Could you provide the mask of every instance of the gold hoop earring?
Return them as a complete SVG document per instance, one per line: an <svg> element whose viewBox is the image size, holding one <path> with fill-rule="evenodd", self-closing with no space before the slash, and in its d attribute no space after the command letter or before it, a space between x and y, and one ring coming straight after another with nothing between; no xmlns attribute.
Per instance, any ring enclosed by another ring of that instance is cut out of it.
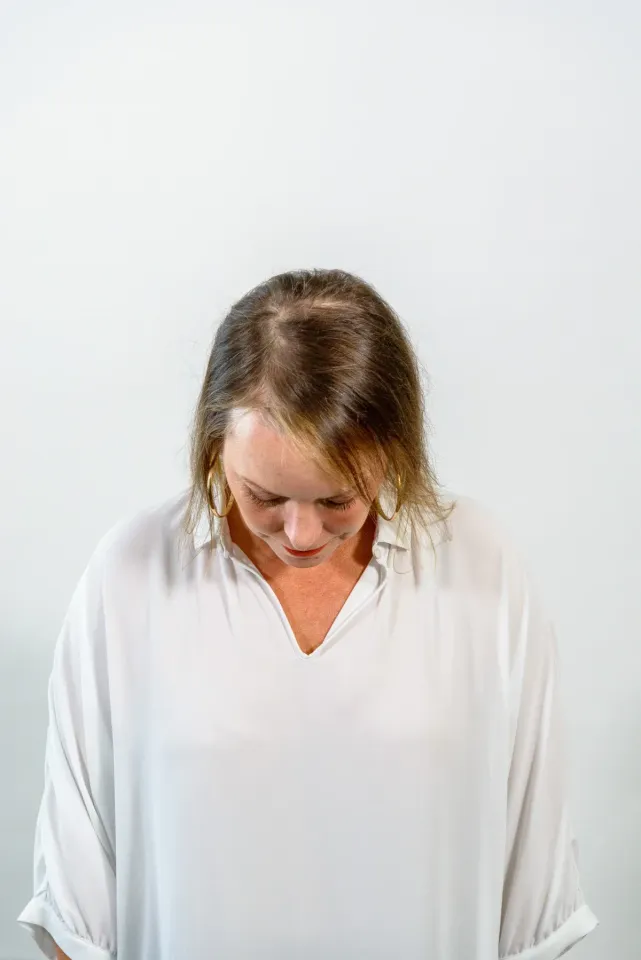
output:
<svg viewBox="0 0 641 960"><path fill-rule="evenodd" d="M230 491L228 500L223 512L219 512L216 506L212 489L212 476L216 469L216 458L211 466L207 476L207 500L209 508L214 515L219 519L225 518L229 513L234 503L234 498Z"/></svg>
<svg viewBox="0 0 641 960"><path fill-rule="evenodd" d="M374 498L374 507L375 511L380 517L389 522L393 521L397 516L400 511L402 504L401 498L402 484L402 478L397 473L396 484L396 490L397 494L396 503L396 508L392 516L386 516L381 509L378 497Z"/></svg>

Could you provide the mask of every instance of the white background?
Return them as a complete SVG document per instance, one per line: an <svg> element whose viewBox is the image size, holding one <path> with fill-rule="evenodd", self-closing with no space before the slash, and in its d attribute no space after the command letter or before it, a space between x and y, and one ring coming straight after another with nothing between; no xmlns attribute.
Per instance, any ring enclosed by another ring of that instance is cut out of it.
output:
<svg viewBox="0 0 641 960"><path fill-rule="evenodd" d="M212 334L231 302L269 274L300 266L344 267L372 281L406 319L431 378L430 408L437 465L446 488L482 499L514 534L542 586L558 628L573 761L574 805L585 893L602 926L572 954L584 960L638 958L641 893L641 457L640 453L641 265L641 8L630 0L540 0L536 3L333 2L83 3L4 1L0 9L0 426L2 521L0 544L0 958L37 956L13 920L30 894L32 834L42 782L47 680L54 642L71 592L97 540L115 520L186 485L186 434Z"/></svg>

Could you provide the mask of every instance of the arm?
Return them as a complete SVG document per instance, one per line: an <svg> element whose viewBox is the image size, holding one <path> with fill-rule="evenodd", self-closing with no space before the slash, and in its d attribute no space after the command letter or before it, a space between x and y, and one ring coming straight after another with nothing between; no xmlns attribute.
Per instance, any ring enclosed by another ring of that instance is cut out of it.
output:
<svg viewBox="0 0 641 960"><path fill-rule="evenodd" d="M102 564L93 562L86 571L74 595L57 644L49 687L49 723L47 737L44 792L40 807L36 831L33 897L18 918L45 955L65 960L116 960L115 880L115 830L113 806L113 754L104 608Z"/></svg>
<svg viewBox="0 0 641 960"><path fill-rule="evenodd" d="M526 957L530 960L551 960L562 955L594 928L597 922L583 899L575 857L576 847L567 801L567 764L564 746L564 726L559 701L556 639L553 628L532 596L528 595L517 633L519 637L512 678L512 688L515 699L515 733L508 788L506 861L500 947L500 957Z"/></svg>

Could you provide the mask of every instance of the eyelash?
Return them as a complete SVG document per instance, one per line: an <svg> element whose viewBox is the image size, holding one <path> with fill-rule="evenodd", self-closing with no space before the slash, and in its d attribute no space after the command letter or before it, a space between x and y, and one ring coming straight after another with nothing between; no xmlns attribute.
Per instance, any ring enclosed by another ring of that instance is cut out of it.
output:
<svg viewBox="0 0 641 960"><path fill-rule="evenodd" d="M262 499L255 494L247 487L246 492L250 500L257 505L263 508L268 508L277 506L286 501L282 498ZM355 498L342 502L331 501L331 500L322 501L323 506L335 510L346 510L355 502Z"/></svg>

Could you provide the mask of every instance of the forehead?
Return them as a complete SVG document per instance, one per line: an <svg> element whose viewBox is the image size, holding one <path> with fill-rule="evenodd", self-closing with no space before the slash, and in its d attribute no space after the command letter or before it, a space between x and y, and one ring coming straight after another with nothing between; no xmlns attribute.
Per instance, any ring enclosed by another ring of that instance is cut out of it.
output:
<svg viewBox="0 0 641 960"><path fill-rule="evenodd" d="M292 498L316 498L332 496L347 486L343 480L327 472L310 453L302 450L288 437L279 432L254 411L236 413L225 441L223 452L225 468L268 491Z"/></svg>

